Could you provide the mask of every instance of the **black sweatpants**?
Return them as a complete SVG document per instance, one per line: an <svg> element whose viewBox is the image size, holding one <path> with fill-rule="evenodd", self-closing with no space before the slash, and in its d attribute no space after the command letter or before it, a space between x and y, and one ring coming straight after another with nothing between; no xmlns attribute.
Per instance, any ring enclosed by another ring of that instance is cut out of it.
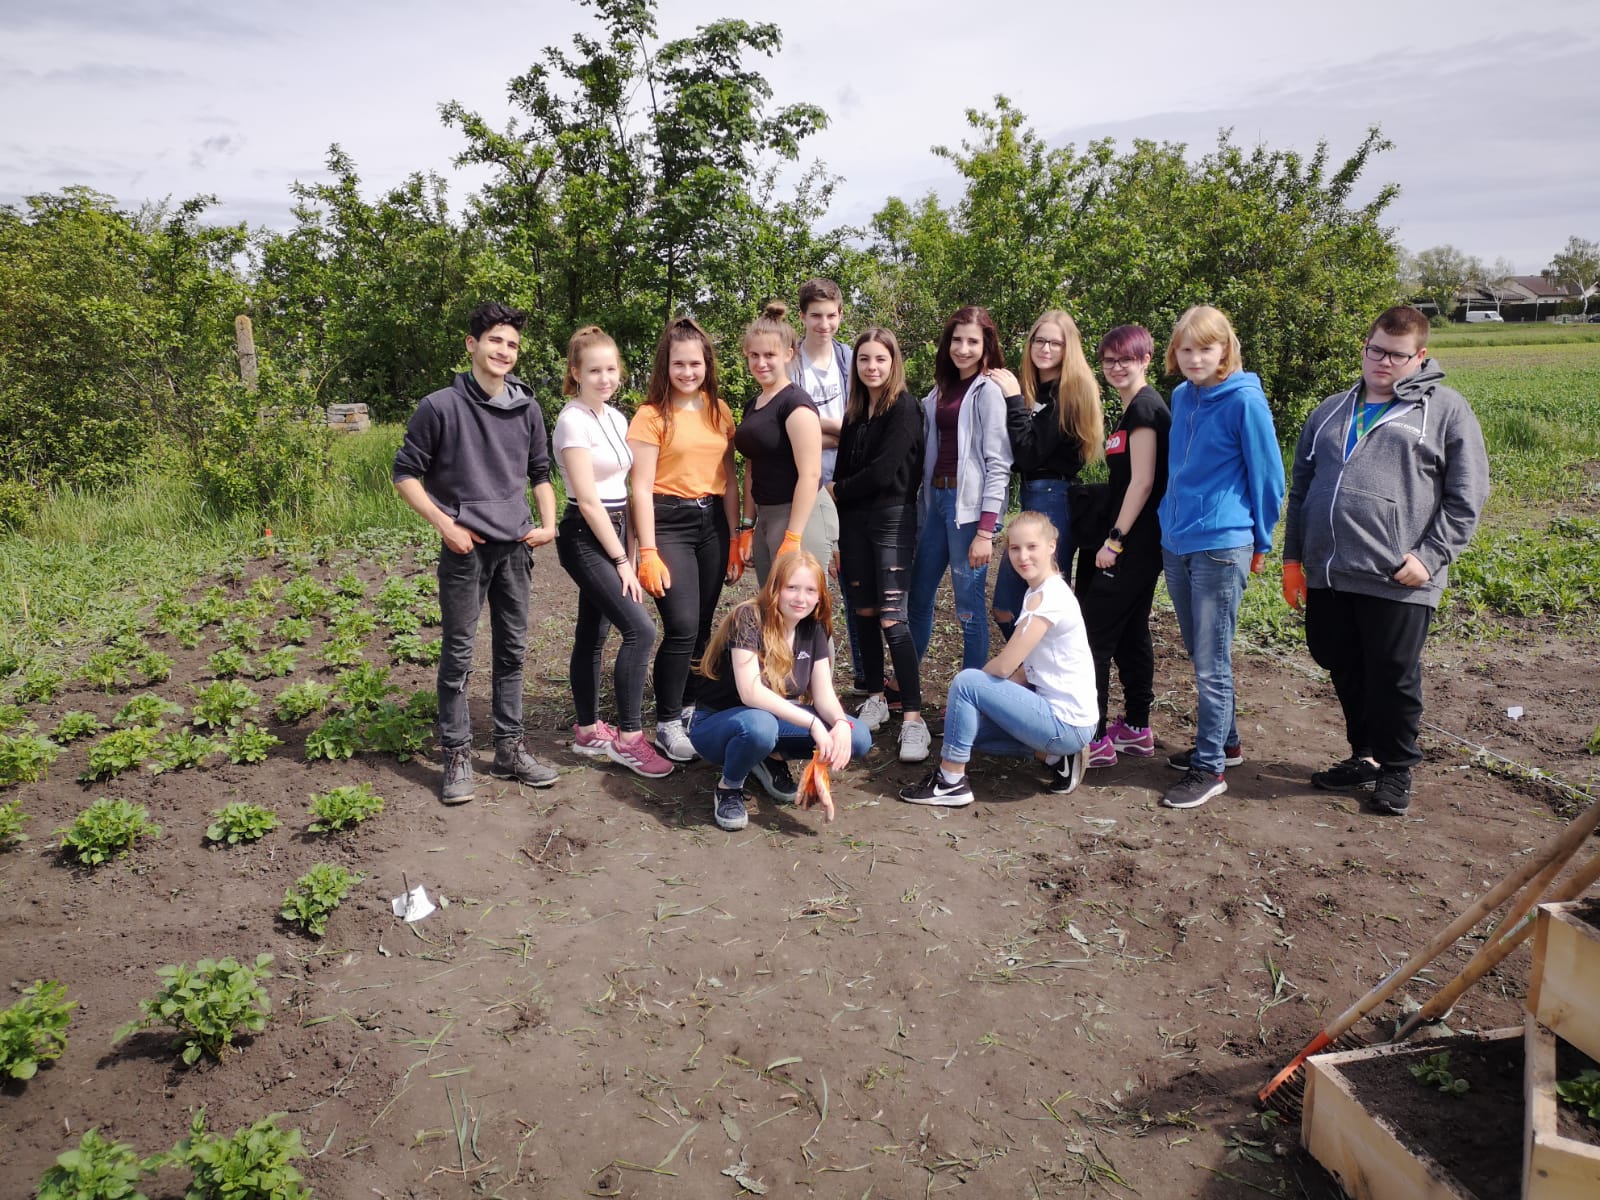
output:
<svg viewBox="0 0 1600 1200"><path fill-rule="evenodd" d="M1305 615L1308 650L1315 662L1329 671L1344 714L1348 741L1354 755L1374 758L1384 768L1409 768L1423 759L1416 742L1422 712L1421 655L1433 613L1432 607L1330 589L1308 589Z"/></svg>
<svg viewBox="0 0 1600 1200"><path fill-rule="evenodd" d="M1124 695L1124 716L1130 727L1147 728L1154 697L1154 655L1149 623L1154 594L1163 567L1160 556L1134 558L1126 551L1110 575L1090 565L1086 571L1079 569L1078 595L1095 670L1099 710L1096 738L1104 737L1108 713L1111 663L1115 660Z"/></svg>

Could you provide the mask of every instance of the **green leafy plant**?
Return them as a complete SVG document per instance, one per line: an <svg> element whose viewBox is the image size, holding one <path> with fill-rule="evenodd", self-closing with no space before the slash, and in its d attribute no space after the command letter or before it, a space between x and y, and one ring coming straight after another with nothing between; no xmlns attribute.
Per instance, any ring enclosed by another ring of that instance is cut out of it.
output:
<svg viewBox="0 0 1600 1200"><path fill-rule="evenodd" d="M406 611L421 598L419 590L411 581L398 577L390 577L374 598L374 606L386 621L397 615Z"/></svg>
<svg viewBox="0 0 1600 1200"><path fill-rule="evenodd" d="M193 615L204 625L216 624L224 620L229 611L229 601L226 589L219 586L211 586L194 606Z"/></svg>
<svg viewBox="0 0 1600 1200"><path fill-rule="evenodd" d="M308 827L312 833L337 832L358 825L383 810L385 801L374 793L370 784L364 783L357 785L345 785L311 796L310 811L317 819Z"/></svg>
<svg viewBox="0 0 1600 1200"><path fill-rule="evenodd" d="M330 624L330 635L336 638L363 640L377 628L378 620L372 612L364 609L357 608L339 614Z"/></svg>
<svg viewBox="0 0 1600 1200"><path fill-rule="evenodd" d="M275 1122L285 1114L270 1114L226 1138L205 1132L203 1109L194 1117L189 1134L162 1158L166 1163L191 1170L193 1176L184 1200L310 1200L311 1192L302 1186L304 1176L289 1163L307 1156L298 1130L280 1130Z"/></svg>
<svg viewBox="0 0 1600 1200"><path fill-rule="evenodd" d="M214 739L197 733L190 727L166 735L159 748L155 760L149 764L150 771L155 774L195 767L222 748Z"/></svg>
<svg viewBox="0 0 1600 1200"><path fill-rule="evenodd" d="M326 610L333 597L333 592L308 575L302 575L290 581L283 589L281 599L294 615L303 618L317 616Z"/></svg>
<svg viewBox="0 0 1600 1200"><path fill-rule="evenodd" d="M113 649L106 649L90 655L79 672L80 677L89 683L109 691L128 682L126 667L127 661L123 654Z"/></svg>
<svg viewBox="0 0 1600 1200"><path fill-rule="evenodd" d="M1600 1071L1587 1067L1576 1078L1556 1082L1556 1091L1561 1100L1573 1106L1591 1120L1600 1121Z"/></svg>
<svg viewBox="0 0 1600 1200"><path fill-rule="evenodd" d="M193 649L198 647L203 639L202 624L196 619L189 618L176 624L172 630L172 635L181 647L188 649Z"/></svg>
<svg viewBox="0 0 1600 1200"><path fill-rule="evenodd" d="M254 764L265 760L271 748L282 744L281 739L253 723L247 722L234 728L225 746L232 764Z"/></svg>
<svg viewBox="0 0 1600 1200"><path fill-rule="evenodd" d="M229 619L222 622L220 633L224 641L230 646L255 653L260 647L260 635L259 628L245 621L237 619Z"/></svg>
<svg viewBox="0 0 1600 1200"><path fill-rule="evenodd" d="M21 782L37 782L44 777L49 767L60 754L60 747L48 739L31 733L14 736L0 735L0 787Z"/></svg>
<svg viewBox="0 0 1600 1200"><path fill-rule="evenodd" d="M142 1159L130 1144L104 1140L94 1126L84 1132L76 1147L61 1154L41 1178L36 1195L38 1200L147 1200L144 1194L136 1189L141 1177L163 1165L164 1154Z"/></svg>
<svg viewBox="0 0 1600 1200"><path fill-rule="evenodd" d="M323 645L320 657L325 664L335 667L349 667L361 662L364 656L364 642L358 637L339 637L335 636Z"/></svg>
<svg viewBox="0 0 1600 1200"><path fill-rule="evenodd" d="M153 608L151 614L151 619L156 628L169 633L180 623L188 617L189 609L179 596L169 593L163 595Z"/></svg>
<svg viewBox="0 0 1600 1200"><path fill-rule="evenodd" d="M297 722L305 717L324 710L331 701L333 694L331 687L320 682L308 680L285 688L275 699L275 713L280 721Z"/></svg>
<svg viewBox="0 0 1600 1200"><path fill-rule="evenodd" d="M145 693L134 697L124 704L113 719L115 726L143 726L159 729L167 716L177 716L183 713L182 707L153 693Z"/></svg>
<svg viewBox="0 0 1600 1200"><path fill-rule="evenodd" d="M272 954L260 954L252 966L244 966L231 956L218 960L203 959L193 964L164 965L156 972L165 984L158 994L142 1003L143 1015L117 1031L114 1042L155 1024L171 1024L179 1035L174 1045L182 1047L181 1058L186 1065L192 1065L203 1055L219 1060L238 1035L261 1032L271 1015L271 1001L261 981L271 976Z"/></svg>
<svg viewBox="0 0 1600 1200"><path fill-rule="evenodd" d="M279 619L271 628L272 636L281 642L288 643L303 644L309 640L313 631L310 621L301 616L290 616Z"/></svg>
<svg viewBox="0 0 1600 1200"><path fill-rule="evenodd" d="M300 650L298 646L285 645L266 652L261 658L258 670L258 677L272 676L281 678L295 671Z"/></svg>
<svg viewBox="0 0 1600 1200"><path fill-rule="evenodd" d="M8 849L15 844L28 840L28 835L22 831L23 824L32 817L22 810L20 799L0 804L0 850Z"/></svg>
<svg viewBox="0 0 1600 1200"><path fill-rule="evenodd" d="M99 732L105 728L95 715L86 711L72 710L63 714L49 737L59 745L66 745L82 738Z"/></svg>
<svg viewBox="0 0 1600 1200"><path fill-rule="evenodd" d="M232 802L213 812L213 823L208 826L205 836L207 840L232 845L256 841L281 825L281 821L271 809L248 802Z"/></svg>
<svg viewBox="0 0 1600 1200"><path fill-rule="evenodd" d="M354 711L373 709L398 689L387 682L390 668L373 666L364 664L341 672L337 678L337 692L347 706Z"/></svg>
<svg viewBox="0 0 1600 1200"><path fill-rule="evenodd" d="M442 641L438 639L424 640L414 632L398 633L389 640L390 651L398 661L422 664L436 664L440 659L442 652Z"/></svg>
<svg viewBox="0 0 1600 1200"><path fill-rule="evenodd" d="M1440 1092L1458 1097L1470 1090L1470 1083L1464 1078L1458 1078L1449 1073L1450 1051L1442 1051L1424 1058L1420 1063L1409 1066L1410 1073L1422 1086L1434 1087Z"/></svg>
<svg viewBox="0 0 1600 1200"><path fill-rule="evenodd" d="M41 1064L58 1059L67 1046L66 1031L76 1002L66 1000L65 986L54 980L37 980L23 991L21 1000L0 1012L0 1074L12 1079L25 1080L32 1078Z"/></svg>
<svg viewBox="0 0 1600 1200"><path fill-rule="evenodd" d="M307 760L321 759L334 760L351 758L357 750L363 748L359 722L349 715L337 714L327 718L307 736L305 745Z"/></svg>
<svg viewBox="0 0 1600 1200"><path fill-rule="evenodd" d="M245 684L238 681L219 680L196 690L196 700L190 716L196 725L218 728L226 728L239 722L245 712L257 708L260 696Z"/></svg>
<svg viewBox="0 0 1600 1200"><path fill-rule="evenodd" d="M173 658L164 652L152 651L142 657L137 664L137 670L147 683L156 683L168 680L172 674Z"/></svg>
<svg viewBox="0 0 1600 1200"><path fill-rule="evenodd" d="M225 679L251 673L250 661L243 651L235 647L226 647L213 653L208 659L208 668L213 676L219 679Z"/></svg>
<svg viewBox="0 0 1600 1200"><path fill-rule="evenodd" d="M415 634L420 630L422 623L420 618L413 612L409 610L402 610L385 618L383 623L395 634Z"/></svg>
<svg viewBox="0 0 1600 1200"><path fill-rule="evenodd" d="M366 876L352 873L335 864L317 863L286 891L280 915L286 922L299 926L314 937L324 937L329 919L355 885L362 881Z"/></svg>
<svg viewBox="0 0 1600 1200"><path fill-rule="evenodd" d="M249 589L249 594L252 599L262 602L271 602L276 597L278 590L278 581L269 575L263 575L256 578L252 583Z"/></svg>
<svg viewBox="0 0 1600 1200"><path fill-rule="evenodd" d="M438 695L434 689L414 691L405 704L406 711L418 719L430 721L436 720L438 715Z"/></svg>
<svg viewBox="0 0 1600 1200"><path fill-rule="evenodd" d="M80 778L86 781L103 780L139 766L157 755L162 741L162 736L159 731L142 725L109 732L89 749L86 769Z"/></svg>
<svg viewBox="0 0 1600 1200"><path fill-rule="evenodd" d="M55 698L65 681L64 673L56 670L40 666L33 666L26 671L18 695L26 702L47 703Z"/></svg>
<svg viewBox="0 0 1600 1200"><path fill-rule="evenodd" d="M352 598L360 598L364 596L366 591L365 585L358 575L352 570L347 570L334 581L334 586L341 595Z"/></svg>
<svg viewBox="0 0 1600 1200"><path fill-rule="evenodd" d="M419 605L415 611L419 619L424 626L436 627L442 625L442 611L439 604L436 600L429 603Z"/></svg>
<svg viewBox="0 0 1600 1200"><path fill-rule="evenodd" d="M361 724L360 733L361 748L394 755L400 763L408 761L425 747L431 732L431 722L414 716L402 706L390 701L386 701L367 713Z"/></svg>
<svg viewBox="0 0 1600 1200"><path fill-rule="evenodd" d="M67 855L86 865L96 866L131 849L139 838L160 836L161 828L150 821L147 808L124 799L102 798L94 802L77 816L71 826L57 829L56 833L63 835L59 848Z"/></svg>

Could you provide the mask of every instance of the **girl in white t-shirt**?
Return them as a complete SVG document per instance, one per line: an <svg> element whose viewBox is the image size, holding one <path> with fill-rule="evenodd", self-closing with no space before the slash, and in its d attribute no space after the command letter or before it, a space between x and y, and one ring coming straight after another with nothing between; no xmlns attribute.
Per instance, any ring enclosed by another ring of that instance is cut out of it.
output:
<svg viewBox="0 0 1600 1200"><path fill-rule="evenodd" d="M1062 760L1049 789L1058 794L1071 793L1081 781L1086 764L1085 750L1095 734L1098 708L1094 668L1082 615L1075 597L1055 566L1057 530L1047 516L1028 510L1014 519L1006 536L1009 563L1027 586L1013 635L1002 652L981 669L962 670L948 691L941 761L925 782L901 790L900 798L911 803L961 808L974 800L966 768L974 750L1010 756L1034 755L1045 761Z"/></svg>
<svg viewBox="0 0 1600 1200"><path fill-rule="evenodd" d="M578 586L579 602L568 674L577 713L572 749L582 756L614 760L643 776L657 778L671 773L672 765L643 737L642 696L656 631L629 553L627 480L633 457L627 443L628 420L607 402L620 388L622 369L615 341L594 325L579 329L570 339L563 393L568 399L555 423L552 445L568 496L568 507L558 527L557 549L560 563ZM599 719L598 700L602 649L608 627L614 627L623 639L615 661L614 693L618 711L617 729Z"/></svg>

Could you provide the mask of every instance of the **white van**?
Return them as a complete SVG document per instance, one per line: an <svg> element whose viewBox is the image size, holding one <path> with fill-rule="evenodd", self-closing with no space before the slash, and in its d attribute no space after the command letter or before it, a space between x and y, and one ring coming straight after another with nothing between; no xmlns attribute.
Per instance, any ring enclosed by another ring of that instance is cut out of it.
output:
<svg viewBox="0 0 1600 1200"><path fill-rule="evenodd" d="M1503 323L1503 319L1500 313L1491 310L1467 311L1465 317L1466 323L1482 323L1486 322L1497 323Z"/></svg>

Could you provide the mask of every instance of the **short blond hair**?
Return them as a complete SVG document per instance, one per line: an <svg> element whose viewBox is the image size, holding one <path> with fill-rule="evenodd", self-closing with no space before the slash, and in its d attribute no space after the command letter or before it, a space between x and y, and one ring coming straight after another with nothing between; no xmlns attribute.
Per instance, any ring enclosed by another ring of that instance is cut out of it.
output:
<svg viewBox="0 0 1600 1200"><path fill-rule="evenodd" d="M1228 318L1221 310L1209 305L1199 305L1188 308L1180 317L1174 326L1165 351L1165 369L1168 374L1179 374L1180 370L1176 354L1178 343L1188 340L1201 347L1219 343L1225 345L1225 352L1218 368L1217 383L1242 368L1242 355L1239 339Z"/></svg>

